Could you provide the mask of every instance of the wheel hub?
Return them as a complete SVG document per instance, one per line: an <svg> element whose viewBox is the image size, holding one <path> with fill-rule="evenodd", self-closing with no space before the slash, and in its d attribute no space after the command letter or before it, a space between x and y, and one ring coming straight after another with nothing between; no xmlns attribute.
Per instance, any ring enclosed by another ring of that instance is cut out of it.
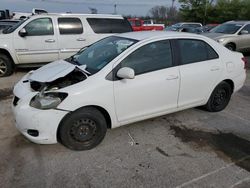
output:
<svg viewBox="0 0 250 188"><path fill-rule="evenodd" d="M220 90L219 89L215 96L214 101L215 105L218 105L216 106L221 105L226 101L227 96L226 91L223 89Z"/></svg>
<svg viewBox="0 0 250 188"><path fill-rule="evenodd" d="M73 139L80 142L83 142L91 140L95 135L96 131L96 124L93 120L87 119L83 119L76 121L72 127L70 131L70 134Z"/></svg>

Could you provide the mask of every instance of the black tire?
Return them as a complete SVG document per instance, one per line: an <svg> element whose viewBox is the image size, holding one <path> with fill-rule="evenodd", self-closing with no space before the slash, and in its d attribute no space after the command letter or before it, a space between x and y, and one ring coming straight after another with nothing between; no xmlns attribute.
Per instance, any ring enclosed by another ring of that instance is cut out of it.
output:
<svg viewBox="0 0 250 188"><path fill-rule="evenodd" d="M228 104L231 98L232 93L232 89L230 85L226 82L222 81L219 85L218 84L212 93L206 105L205 106L206 110L210 111L211 112L218 112L224 110Z"/></svg>
<svg viewBox="0 0 250 188"><path fill-rule="evenodd" d="M82 150L89 150L95 147L102 141L106 134L107 128L107 124L105 118L102 113L98 110L94 108L90 107L86 107L76 111L66 116L61 123L58 131L59 141L65 146L70 149L75 150L81 151Z"/></svg>
<svg viewBox="0 0 250 188"><path fill-rule="evenodd" d="M229 43L225 45L225 47L232 51L236 51L236 47L233 43Z"/></svg>
<svg viewBox="0 0 250 188"><path fill-rule="evenodd" d="M12 61L11 58L10 59L7 55L3 54L0 54L0 77L4 77L9 76L13 73L14 69L14 66Z"/></svg>

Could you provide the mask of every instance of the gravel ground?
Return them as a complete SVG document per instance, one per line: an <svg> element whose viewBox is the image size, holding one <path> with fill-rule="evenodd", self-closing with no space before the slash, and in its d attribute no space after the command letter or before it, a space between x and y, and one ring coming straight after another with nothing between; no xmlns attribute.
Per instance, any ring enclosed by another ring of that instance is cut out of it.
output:
<svg viewBox="0 0 250 188"><path fill-rule="evenodd" d="M59 144L51 145L38 145L29 142L16 130L11 109L11 87L26 71L19 71L13 76L6 78L0 78L0 114L0 187L85 187L192 187L225 187L246 188L250 187L250 94L250 71L245 85L240 92L234 95L227 109L218 113L209 113L195 108L149 120L136 123L108 131L104 141L97 147L89 151L76 152L67 149Z"/></svg>

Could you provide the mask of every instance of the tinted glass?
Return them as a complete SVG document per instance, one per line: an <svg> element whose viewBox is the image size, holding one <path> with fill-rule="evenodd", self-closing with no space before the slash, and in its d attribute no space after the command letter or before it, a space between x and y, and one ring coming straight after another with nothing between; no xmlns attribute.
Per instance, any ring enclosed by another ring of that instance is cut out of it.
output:
<svg viewBox="0 0 250 188"><path fill-rule="evenodd" d="M91 27L95 33L120 33L133 31L132 30L130 23L125 19L114 19L96 18L87 18L87 20Z"/></svg>
<svg viewBox="0 0 250 188"><path fill-rule="evenodd" d="M171 51L170 42L167 40L163 41L160 41L148 44L138 49L127 57L121 62L121 67L129 67L133 69L134 69L136 75L142 74L148 72L154 71L170 67L172 66L172 55Z"/></svg>
<svg viewBox="0 0 250 188"><path fill-rule="evenodd" d="M180 48L180 52L182 64L188 64L203 61L214 59L219 57L218 56L217 53L206 43L202 41L198 40L184 39L180 39L182 40L178 40L178 44Z"/></svg>
<svg viewBox="0 0 250 188"><path fill-rule="evenodd" d="M26 21L28 20L28 18L23 20L22 20L17 23L11 27L4 29L3 32L4 34L8 34L13 32L21 25Z"/></svg>
<svg viewBox="0 0 250 188"><path fill-rule="evenodd" d="M250 33L250 24L246 25L242 30L244 30L248 31L249 35Z"/></svg>
<svg viewBox="0 0 250 188"><path fill-rule="evenodd" d="M50 18L41 18L32 21L25 26L26 32L27 32L27 36L34 36L49 35L53 35L54 33L52 21Z"/></svg>
<svg viewBox="0 0 250 188"><path fill-rule="evenodd" d="M183 24L183 26L192 27L201 27L201 25L199 24Z"/></svg>
<svg viewBox="0 0 250 188"><path fill-rule="evenodd" d="M227 24L223 24L216 27L211 30L210 31L210 32L217 33L233 34L237 32L243 25L241 24L233 24L225 23Z"/></svg>
<svg viewBox="0 0 250 188"><path fill-rule="evenodd" d="M82 34L83 32L83 28L81 20L77 18L58 18L59 30L61 35L66 34L64 35L68 34Z"/></svg>
<svg viewBox="0 0 250 188"><path fill-rule="evenodd" d="M67 59L73 63L76 63L80 65L84 65L86 66L86 70L92 74L96 73L109 63L111 61L131 46L137 42L136 40L119 37L117 37L111 36L113 37L108 37L97 42L92 45L74 56L72 58Z"/></svg>

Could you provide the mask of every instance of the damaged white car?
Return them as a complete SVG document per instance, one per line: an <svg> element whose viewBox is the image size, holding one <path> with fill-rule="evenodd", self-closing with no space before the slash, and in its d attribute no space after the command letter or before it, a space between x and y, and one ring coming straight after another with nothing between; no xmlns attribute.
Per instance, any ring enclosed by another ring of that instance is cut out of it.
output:
<svg viewBox="0 0 250 188"><path fill-rule="evenodd" d="M223 110L229 102L232 94L240 89L244 84L246 73L244 68L245 60L240 53L230 51L212 40L202 36L171 32L137 32L122 34L105 38L86 48L68 59L56 61L26 75L18 82L14 89L13 109L18 130L26 137L33 142L43 144L50 144L59 142L71 149L78 150L86 150L97 146L104 138L107 128L111 128L189 108L199 106L205 106L208 111L215 112Z"/></svg>

